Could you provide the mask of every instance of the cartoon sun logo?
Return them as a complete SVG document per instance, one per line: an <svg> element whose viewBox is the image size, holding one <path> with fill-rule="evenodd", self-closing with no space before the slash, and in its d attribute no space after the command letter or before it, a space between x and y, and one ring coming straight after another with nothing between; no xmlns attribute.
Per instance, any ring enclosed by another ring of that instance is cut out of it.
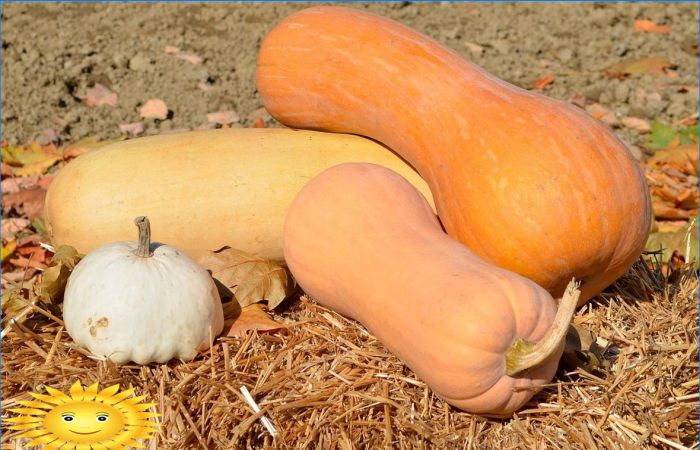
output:
<svg viewBox="0 0 700 450"><path fill-rule="evenodd" d="M26 446L43 446L44 450L59 449L64 450L76 448L80 450L101 449L125 449L129 447L145 447L138 439L150 439L157 432L158 424L150 419L161 415L149 411L156 403L140 403L146 396L132 397L134 390L130 389L119 392L119 385L110 386L98 392L98 383L83 389L79 381L72 385L67 395L60 391L47 386L48 395L29 392L38 401L17 401L25 408L8 408L8 410L20 415L4 420L15 425L7 427L12 430L27 430L16 438L33 438Z"/></svg>

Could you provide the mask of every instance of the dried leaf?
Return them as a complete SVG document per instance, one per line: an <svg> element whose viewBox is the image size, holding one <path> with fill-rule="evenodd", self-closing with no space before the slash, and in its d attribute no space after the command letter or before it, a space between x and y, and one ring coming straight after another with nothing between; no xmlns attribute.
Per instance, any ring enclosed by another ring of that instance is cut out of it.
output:
<svg viewBox="0 0 700 450"><path fill-rule="evenodd" d="M600 121L611 127L619 125L619 122L614 112L611 111L598 103L593 103L586 106L585 109L591 116Z"/></svg>
<svg viewBox="0 0 700 450"><path fill-rule="evenodd" d="M16 241L13 240L6 243L7 244L2 244L1 255L2 253L2 262L4 263L6 260L8 258L13 254L16 248Z"/></svg>
<svg viewBox="0 0 700 450"><path fill-rule="evenodd" d="M225 306L225 316L227 319L225 323L225 328L230 326L227 336L243 337L247 331L271 331L283 329L284 325L273 320L265 310L263 306L257 303L249 305L241 309L237 302L233 301Z"/></svg>
<svg viewBox="0 0 700 450"><path fill-rule="evenodd" d="M7 219L3 218L1 232L4 239L14 239L15 234L27 228L31 225L31 221L25 218L9 218Z"/></svg>
<svg viewBox="0 0 700 450"><path fill-rule="evenodd" d="M533 83L533 88L536 90L542 91L546 87L552 84L555 80L555 76L552 74L545 74L536 79Z"/></svg>
<svg viewBox="0 0 700 450"><path fill-rule="evenodd" d="M686 220L690 218L690 212L686 210L677 207L672 203L656 198L652 198L652 207L655 218L659 219L682 220Z"/></svg>
<svg viewBox="0 0 700 450"><path fill-rule="evenodd" d="M166 119L168 115L168 110L167 106L163 100L157 99L149 99L139 110L140 116L144 118L150 118L162 120Z"/></svg>
<svg viewBox="0 0 700 450"><path fill-rule="evenodd" d="M174 54L177 58L184 60L191 64L196 65L201 64L203 60L201 57L193 53L179 52L178 52Z"/></svg>
<svg viewBox="0 0 700 450"><path fill-rule="evenodd" d="M699 153L698 146L693 144L689 144L687 145L681 145L656 151L650 159L649 158L648 164L653 167L658 167L669 164L676 166L685 171L691 168L690 174L697 174L697 168L699 161Z"/></svg>
<svg viewBox="0 0 700 450"><path fill-rule="evenodd" d="M7 211L12 208L13 208L28 219L32 220L40 216L43 210L45 195L46 197L46 190L38 188L28 189L3 196L2 203L2 207L3 211Z"/></svg>
<svg viewBox="0 0 700 450"><path fill-rule="evenodd" d="M74 158L80 155L112 143L122 141L127 137L125 136L121 136L117 138L109 140L99 141L93 137L89 137L67 146L61 150L62 158L67 159Z"/></svg>
<svg viewBox="0 0 700 450"><path fill-rule="evenodd" d="M118 96L104 85L97 83L91 88L87 89L85 103L89 106L97 106L108 105L114 107L118 104Z"/></svg>
<svg viewBox="0 0 700 450"><path fill-rule="evenodd" d="M699 267L698 262L698 225L696 220L693 220L684 227L678 230L671 232L665 232L659 231L651 234L647 240L646 247L646 251L662 251L663 261L669 262L675 250L682 255L685 261L694 263L696 269Z"/></svg>
<svg viewBox="0 0 700 450"><path fill-rule="evenodd" d="M133 122L135 123L119 124L120 131L129 135L136 136L144 132L144 126L143 122Z"/></svg>
<svg viewBox="0 0 700 450"><path fill-rule="evenodd" d="M658 25L651 21L643 19L634 21L634 28L638 31L644 32L661 33L661 34L670 33L671 29L670 26Z"/></svg>
<svg viewBox="0 0 700 450"><path fill-rule="evenodd" d="M475 43L469 42L465 42L465 47L473 54L477 55L481 55L484 53L485 49L484 47Z"/></svg>
<svg viewBox="0 0 700 450"><path fill-rule="evenodd" d="M82 257L74 247L63 245L56 249L48 268L45 269L41 280L38 284L38 290L40 298L49 303L59 301L64 291L70 273Z"/></svg>
<svg viewBox="0 0 700 450"><path fill-rule="evenodd" d="M618 78L623 79L630 75L639 74L666 75L668 69L672 68L674 66L667 57L649 57L647 58L631 59L625 60L610 67L606 72L607 76L613 78Z"/></svg>
<svg viewBox="0 0 700 450"><path fill-rule="evenodd" d="M229 111L221 111L207 114L207 118L208 122L213 123L222 124L229 124L239 122L240 118L235 111L227 110Z"/></svg>
<svg viewBox="0 0 700 450"><path fill-rule="evenodd" d="M579 367L583 368L589 372L595 368L609 366L609 362L602 356L605 349L596 343L596 337L593 333L579 325L571 323L566 336L564 352L561 360L568 370L573 370Z"/></svg>
<svg viewBox="0 0 700 450"><path fill-rule="evenodd" d="M166 54L174 54L180 52L180 49L177 47L168 45L167 47L166 45L164 50Z"/></svg>
<svg viewBox="0 0 700 450"><path fill-rule="evenodd" d="M649 122L643 119L634 117L625 117L620 120L625 127L635 129L641 132L649 132L651 129Z"/></svg>
<svg viewBox="0 0 700 450"><path fill-rule="evenodd" d="M205 268L211 271L213 277L223 285L231 290L236 299L243 308L266 299L269 308L273 309L285 299L290 290L289 278L285 269L273 261L265 260L236 249L227 248L220 251L207 253L200 258L198 262Z"/></svg>
<svg viewBox="0 0 700 450"><path fill-rule="evenodd" d="M52 144L44 147L36 143L32 143L29 147L16 147L7 145L2 147L2 158L4 162L13 166L19 166L13 169L14 176L28 176L42 174L55 163L60 160L60 155Z"/></svg>
<svg viewBox="0 0 700 450"><path fill-rule="evenodd" d="M572 92L567 101L581 108L585 108L586 105L588 100L583 94L576 92Z"/></svg>

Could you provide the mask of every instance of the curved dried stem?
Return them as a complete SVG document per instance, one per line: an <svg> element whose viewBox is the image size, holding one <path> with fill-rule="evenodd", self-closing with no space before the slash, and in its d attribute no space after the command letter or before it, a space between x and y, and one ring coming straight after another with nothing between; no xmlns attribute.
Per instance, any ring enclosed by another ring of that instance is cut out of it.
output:
<svg viewBox="0 0 700 450"><path fill-rule="evenodd" d="M149 257L153 254L150 251L151 238L150 225L149 219L145 216L139 216L133 220L139 229L138 246L134 253L140 257Z"/></svg>
<svg viewBox="0 0 700 450"><path fill-rule="evenodd" d="M550 357L557 349L565 338L580 296L579 284L573 279L568 285L561 300L555 317L551 327L545 336L534 344L519 338L514 341L506 352L506 374L512 376L538 365Z"/></svg>

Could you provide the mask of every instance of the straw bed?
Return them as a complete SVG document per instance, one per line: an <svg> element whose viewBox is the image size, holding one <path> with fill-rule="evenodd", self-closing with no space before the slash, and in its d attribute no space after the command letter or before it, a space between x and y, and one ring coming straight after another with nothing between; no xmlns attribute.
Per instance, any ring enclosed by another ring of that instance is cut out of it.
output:
<svg viewBox="0 0 700 450"><path fill-rule="evenodd" d="M28 391L43 392L43 384L66 391L77 378L85 385L98 381L102 387L117 383L147 395L161 414L161 432L148 448L175 449L217 449L272 448L293 449L446 448L455 449L590 448L609 449L666 448L697 448L698 424L698 353L697 274L689 267L664 278L658 266L638 263L613 288L577 312L575 322L594 332L610 348L604 353L610 367L591 371L560 372L550 384L511 419L483 418L456 410L439 399L360 325L301 297L293 300L274 317L287 325L287 330L268 334L249 333L244 339L220 338L210 352L189 363L174 362L164 365L118 367L108 362L95 361L76 348L60 324L37 313L22 325L13 324L2 342L2 410L29 396ZM13 437L19 433L3 430L2 449L18 448ZM261 409L256 414L240 389L245 386ZM268 417L277 435L273 438L261 418Z"/></svg>

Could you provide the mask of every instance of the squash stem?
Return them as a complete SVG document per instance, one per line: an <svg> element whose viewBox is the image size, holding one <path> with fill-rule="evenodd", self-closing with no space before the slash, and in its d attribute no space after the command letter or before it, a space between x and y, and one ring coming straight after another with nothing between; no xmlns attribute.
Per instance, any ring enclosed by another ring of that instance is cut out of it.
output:
<svg viewBox="0 0 700 450"><path fill-rule="evenodd" d="M573 279L568 285L560 303L551 328L544 337L534 344L519 338L514 341L506 352L506 374L512 376L542 363L556 351L565 337L574 313L580 295L579 284Z"/></svg>
<svg viewBox="0 0 700 450"><path fill-rule="evenodd" d="M149 219L145 216L138 216L134 221L138 228L139 232L138 242L138 246L134 253L140 257L149 257L153 255L150 250L151 238L150 224Z"/></svg>

